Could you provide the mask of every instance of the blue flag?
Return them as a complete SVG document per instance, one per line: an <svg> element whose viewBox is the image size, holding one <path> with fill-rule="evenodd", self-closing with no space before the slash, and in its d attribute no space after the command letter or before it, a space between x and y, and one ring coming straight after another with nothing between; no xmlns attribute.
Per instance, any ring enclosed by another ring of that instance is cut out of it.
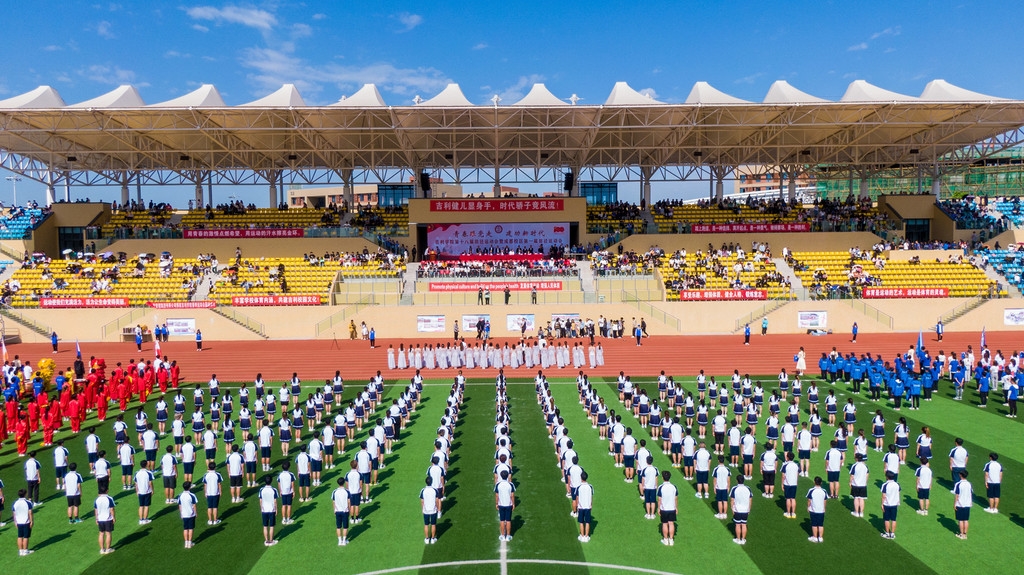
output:
<svg viewBox="0 0 1024 575"><path fill-rule="evenodd" d="M76 357L81 360L82 354L79 342L76 337Z"/></svg>
<svg viewBox="0 0 1024 575"><path fill-rule="evenodd" d="M923 330L919 330L919 334L917 342L917 350L919 354L922 348L923 350L924 345L923 338Z"/></svg>

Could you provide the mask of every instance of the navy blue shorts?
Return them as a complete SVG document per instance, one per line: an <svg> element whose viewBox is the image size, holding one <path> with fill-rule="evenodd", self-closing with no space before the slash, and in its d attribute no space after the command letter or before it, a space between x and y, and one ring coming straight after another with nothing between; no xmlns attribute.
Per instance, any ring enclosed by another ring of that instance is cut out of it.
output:
<svg viewBox="0 0 1024 575"><path fill-rule="evenodd" d="M347 529L349 526L349 518L350 514L346 511L347 512L335 512L336 524L336 529Z"/></svg>
<svg viewBox="0 0 1024 575"><path fill-rule="evenodd" d="M957 521L968 521L970 517L970 507L961 507L957 506L959 507L955 507L955 517Z"/></svg>
<svg viewBox="0 0 1024 575"><path fill-rule="evenodd" d="M827 481L831 483L832 482L838 482L840 478L840 471L827 471Z"/></svg>
<svg viewBox="0 0 1024 575"><path fill-rule="evenodd" d="M823 525L825 514L823 513L810 513L811 527L822 527Z"/></svg>
<svg viewBox="0 0 1024 575"><path fill-rule="evenodd" d="M987 485L986 493L987 491L987 498L1000 498L1001 484L998 483L992 484L991 483Z"/></svg>
<svg viewBox="0 0 1024 575"><path fill-rule="evenodd" d="M645 504L653 504L657 502L657 489L644 489L644 500Z"/></svg>
<svg viewBox="0 0 1024 575"><path fill-rule="evenodd" d="M194 517L188 517L186 518L182 518L183 528L185 530L194 530L196 518Z"/></svg>
<svg viewBox="0 0 1024 575"><path fill-rule="evenodd" d="M262 523L263 527L274 527L276 524L276 512L261 512Z"/></svg>
<svg viewBox="0 0 1024 575"><path fill-rule="evenodd" d="M437 513L423 513L424 526L436 525L437 519Z"/></svg>
<svg viewBox="0 0 1024 575"><path fill-rule="evenodd" d="M577 513L577 517L578 523L583 524L590 524L592 515L592 510L588 508L589 509L578 509Z"/></svg>
<svg viewBox="0 0 1024 575"><path fill-rule="evenodd" d="M709 471L696 471L696 482L699 484L707 484L709 476Z"/></svg>
<svg viewBox="0 0 1024 575"><path fill-rule="evenodd" d="M748 519L749 513L733 513L733 522L738 525L742 524L746 524Z"/></svg>
<svg viewBox="0 0 1024 575"><path fill-rule="evenodd" d="M930 497L930 488L925 489L917 488L918 499L923 500L928 500Z"/></svg>
<svg viewBox="0 0 1024 575"><path fill-rule="evenodd" d="M294 494L280 494L281 502L281 506L287 506L292 505L293 503Z"/></svg>
<svg viewBox="0 0 1024 575"><path fill-rule="evenodd" d="M715 488L715 498L716 502L724 502L728 500L728 490L724 489L719 489Z"/></svg>
<svg viewBox="0 0 1024 575"><path fill-rule="evenodd" d="M798 486L794 485L783 485L783 493L785 499L795 499Z"/></svg>
<svg viewBox="0 0 1024 575"><path fill-rule="evenodd" d="M896 521L898 508L897 506L883 506L883 521Z"/></svg>
<svg viewBox="0 0 1024 575"><path fill-rule="evenodd" d="M504 522L511 521L512 517L512 512L513 508L510 506L498 506L499 517L499 521Z"/></svg>

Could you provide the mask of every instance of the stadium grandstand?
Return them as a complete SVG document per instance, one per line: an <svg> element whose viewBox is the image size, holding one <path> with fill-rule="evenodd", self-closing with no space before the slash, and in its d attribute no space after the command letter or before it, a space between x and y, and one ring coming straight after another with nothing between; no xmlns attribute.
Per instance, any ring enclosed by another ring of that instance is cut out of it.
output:
<svg viewBox="0 0 1024 575"><path fill-rule="evenodd" d="M213 85L148 108L134 90L122 87L83 106L67 106L53 88L44 87L0 102L0 117L19 120L0 136L0 166L49 185L50 206L10 206L0 218L0 249L11 262L2 275L5 303L22 315L10 319L24 326L62 325L49 308L151 308L160 322L174 309L216 310L210 321L264 325L258 332L320 335L336 322L357 317L404 331L421 329L416 316L469 315L485 291L511 306L570 306L589 316L645 313L662 318L655 329L679 333L698 328L681 319L703 305L721 305L726 317L782 316L835 300L871 301L858 308L828 308L843 322L893 301L919 297L930 315L1018 294L1021 286L1017 228L1024 219L1012 187L1020 165L1024 103L990 98L936 79L919 97L903 97L858 80L838 102L822 101L778 81L761 103L739 101L700 82L684 104L662 104L619 82L603 106L567 105L538 84L516 105L481 107L468 104L456 84L416 106L387 107L372 84L332 107L294 106L302 97L289 85L250 106L226 106ZM142 201L143 185L192 184L197 194L185 207ZM708 183L707 197L651 200L651 183L697 179ZM71 190L111 184L121 186L121 202L98 204L72 199ZM280 125L273 113L285 109L307 122L315 113L333 119L311 132ZM87 121L98 114L133 134L136 150ZM236 145L226 153L220 139L193 126L196 114L216 124ZM542 197L521 193L510 184L543 182L556 188ZM266 183L267 197L240 196L232 184ZM461 186L490 182L493 194L466 194ZM963 109L988 118L985 123L963 124ZM73 327L81 339L116 337ZM636 203L619 198L628 185L640 191ZM293 136L285 149L271 135L283 130ZM146 116L159 113L164 126L153 130ZM698 124L702 137L678 127ZM213 194L231 190L224 201Z"/></svg>

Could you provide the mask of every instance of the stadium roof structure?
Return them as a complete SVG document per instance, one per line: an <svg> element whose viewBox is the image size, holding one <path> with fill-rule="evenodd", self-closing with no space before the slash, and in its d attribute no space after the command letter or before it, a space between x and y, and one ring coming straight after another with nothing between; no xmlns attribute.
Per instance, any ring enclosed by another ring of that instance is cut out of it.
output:
<svg viewBox="0 0 1024 575"><path fill-rule="evenodd" d="M175 99L147 105L134 87L124 86L84 102L69 105L48 85L0 102L0 166L38 181L70 185L199 184L406 182L419 170L458 183L560 181L565 170L575 170L578 181L678 180L719 178L739 165L761 165L789 170L870 172L898 166L943 170L974 161L1024 142L1024 101L990 97L937 80L928 83L920 97L898 94L859 80L851 83L840 101L828 101L805 93L783 81L774 82L762 102L748 102L721 92L705 82L696 82L684 103L662 103L622 82L616 83L603 105L578 105L578 97L562 100L538 83L518 102L473 105L455 83L416 105L388 106L372 83L329 106L308 106L294 85L286 85L270 95L242 105L227 106L214 85L206 85Z"/></svg>

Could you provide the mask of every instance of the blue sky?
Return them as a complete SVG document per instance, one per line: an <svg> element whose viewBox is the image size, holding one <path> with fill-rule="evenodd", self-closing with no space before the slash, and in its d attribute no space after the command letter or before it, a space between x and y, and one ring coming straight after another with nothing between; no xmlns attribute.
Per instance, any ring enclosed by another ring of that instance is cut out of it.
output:
<svg viewBox="0 0 1024 575"><path fill-rule="evenodd" d="M1013 2L951 1L915 2L831 2L799 0L786 2L536 2L256 2L59 2L44 0L8 4L0 45L8 63L0 71L0 99L46 84L56 88L68 104L89 99L127 82L136 86L147 104L171 99L209 82L216 85L229 106L255 100L285 83L295 83L308 104L328 104L368 83L376 83L389 105L410 105L416 95L429 99L450 82L457 82L470 100L484 105L497 93L506 105L515 102L536 82L543 82L559 98L579 95L581 104L602 104L617 80L666 102L682 102L695 81L705 81L739 98L760 101L773 81L783 79L808 93L838 100L852 80L863 79L890 90L918 96L928 81L939 77L969 89L996 96L1024 100L1024 78L1015 62L1024 7Z"/></svg>

